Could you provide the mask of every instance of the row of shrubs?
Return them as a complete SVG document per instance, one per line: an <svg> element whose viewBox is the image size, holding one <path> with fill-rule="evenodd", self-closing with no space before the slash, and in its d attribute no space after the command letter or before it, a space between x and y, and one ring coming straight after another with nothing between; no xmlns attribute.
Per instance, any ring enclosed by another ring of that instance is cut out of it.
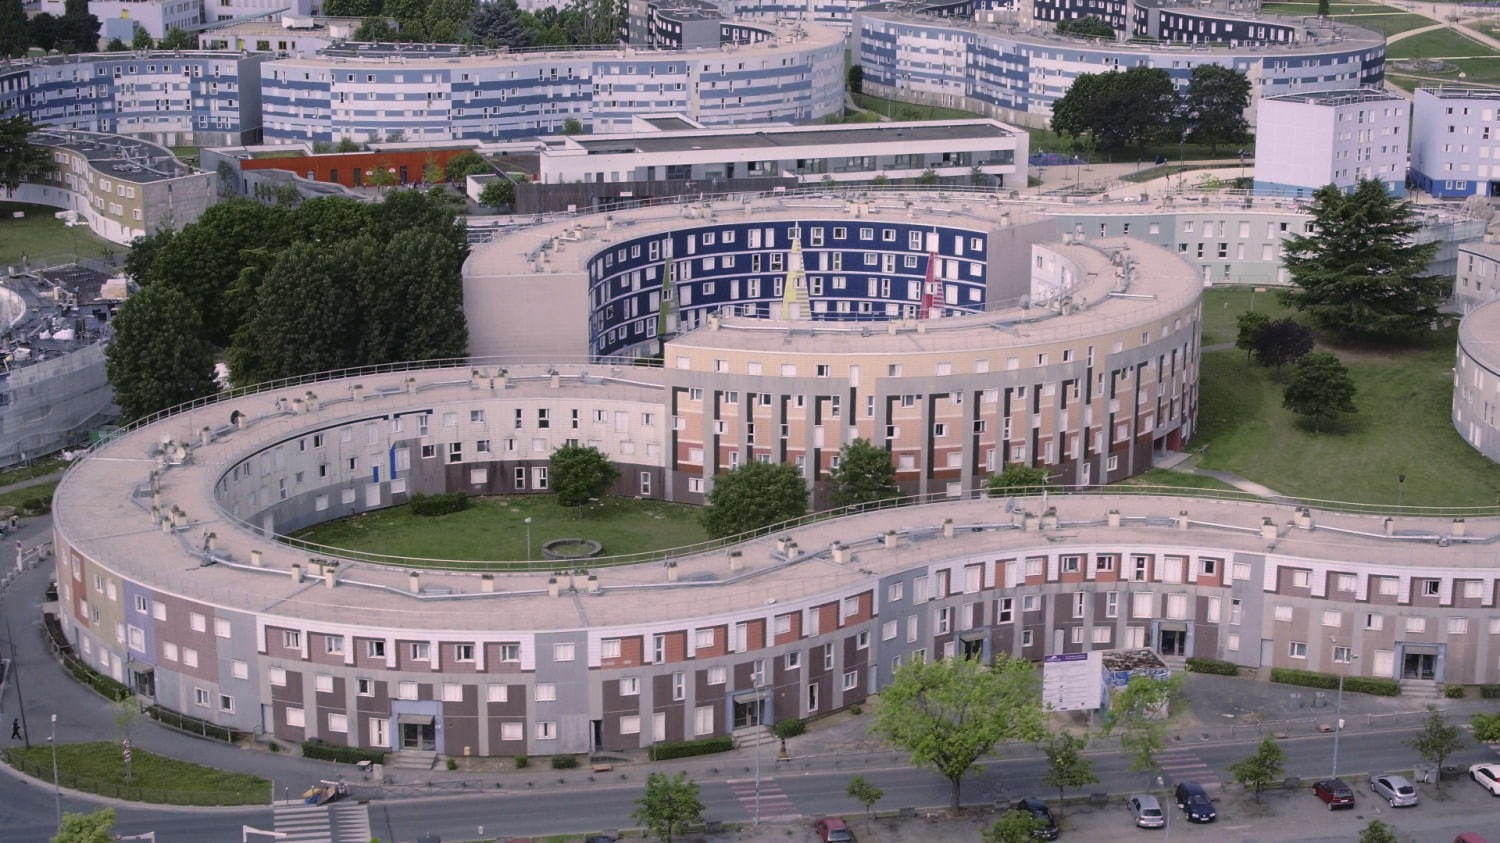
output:
<svg viewBox="0 0 1500 843"><path fill-rule="evenodd" d="M650 748L650 760L657 761L730 751L734 748L732 737L727 735L682 742L671 742L656 744Z"/></svg>
<svg viewBox="0 0 1500 843"><path fill-rule="evenodd" d="M470 504L469 496L461 492L428 495L422 494L413 494L410 499L410 509L413 514L419 516L438 516L462 511L468 508Z"/></svg>
<svg viewBox="0 0 1500 843"><path fill-rule="evenodd" d="M301 744L303 757L351 764L366 761L374 763L383 763L386 753L380 750L332 745L317 739L309 739Z"/></svg>
<svg viewBox="0 0 1500 843"><path fill-rule="evenodd" d="M108 699L118 702L126 699L132 694L126 685L96 671L70 653L62 653L62 660L74 678Z"/></svg>
<svg viewBox="0 0 1500 843"><path fill-rule="evenodd" d="M1325 689L1337 689L1339 682L1339 676L1332 674L1285 668L1274 668L1271 672L1271 682ZM1392 679L1361 677L1345 677L1344 682L1344 690L1351 692L1385 696L1397 696L1401 693L1399 683Z"/></svg>
<svg viewBox="0 0 1500 843"><path fill-rule="evenodd" d="M1203 657L1190 657L1185 660L1188 671L1203 673L1230 676L1238 675L1238 665L1232 662L1218 659Z"/></svg>
<svg viewBox="0 0 1500 843"><path fill-rule="evenodd" d="M1478 686L1480 696L1485 699L1493 699L1500 698L1500 685L1488 684L1490 685L1482 685Z"/></svg>
<svg viewBox="0 0 1500 843"><path fill-rule="evenodd" d="M247 733L233 730L214 723L168 710L153 704L145 709L147 716L156 721L173 728L192 734L228 743L233 743L247 736Z"/></svg>

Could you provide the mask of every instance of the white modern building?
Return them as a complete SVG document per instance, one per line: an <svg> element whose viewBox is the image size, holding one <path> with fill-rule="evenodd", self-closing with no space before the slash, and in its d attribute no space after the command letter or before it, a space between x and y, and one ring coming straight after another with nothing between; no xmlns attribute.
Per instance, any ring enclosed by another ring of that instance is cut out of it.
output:
<svg viewBox="0 0 1500 843"><path fill-rule="evenodd" d="M1376 89L1357 89L1300 93L1262 98L1256 120L1255 192L1305 196L1329 184L1350 191L1360 180L1375 179L1383 183L1392 195L1404 195L1409 133L1409 105L1404 98Z"/></svg>
<svg viewBox="0 0 1500 843"><path fill-rule="evenodd" d="M245 50L259 52L270 52L293 56L312 55L331 46L337 42L351 39L362 23L359 18L302 16L288 13L280 15L271 14L251 19L242 18L208 25L197 33L199 48L207 50Z"/></svg>
<svg viewBox="0 0 1500 843"><path fill-rule="evenodd" d="M1410 178L1414 189L1421 190L1436 198L1462 198L1473 195L1489 197L1500 196L1500 134L1494 124L1500 109L1500 88L1418 88L1414 95L1411 145Z"/></svg>
<svg viewBox="0 0 1500 843"><path fill-rule="evenodd" d="M637 131L614 134L565 136L548 142L540 156L539 181L549 184L791 177L808 184L829 181L866 181L882 175L891 180L918 178L928 171L944 180L985 176L985 183L1009 187L1017 176L1024 180L1029 138L1026 132L993 120L972 120L843 125L657 129L663 121L636 121Z"/></svg>

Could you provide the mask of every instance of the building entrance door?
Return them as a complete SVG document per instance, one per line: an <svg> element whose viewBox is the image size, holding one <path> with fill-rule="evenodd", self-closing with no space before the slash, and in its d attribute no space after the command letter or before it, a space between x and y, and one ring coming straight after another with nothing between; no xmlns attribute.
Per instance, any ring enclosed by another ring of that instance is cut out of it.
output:
<svg viewBox="0 0 1500 843"><path fill-rule="evenodd" d="M405 722L401 724L402 736L402 749L425 751L435 751L435 726L434 722L419 723Z"/></svg>
<svg viewBox="0 0 1500 843"><path fill-rule="evenodd" d="M1159 642L1158 651L1161 656L1184 656L1186 636L1186 630L1162 629L1159 635Z"/></svg>
<svg viewBox="0 0 1500 843"><path fill-rule="evenodd" d="M757 726L761 724L761 700L738 701L734 702L733 716L735 729Z"/></svg>
<svg viewBox="0 0 1500 843"><path fill-rule="evenodd" d="M1407 679L1430 680L1435 679L1436 655L1424 653L1405 653L1403 661L1402 678Z"/></svg>

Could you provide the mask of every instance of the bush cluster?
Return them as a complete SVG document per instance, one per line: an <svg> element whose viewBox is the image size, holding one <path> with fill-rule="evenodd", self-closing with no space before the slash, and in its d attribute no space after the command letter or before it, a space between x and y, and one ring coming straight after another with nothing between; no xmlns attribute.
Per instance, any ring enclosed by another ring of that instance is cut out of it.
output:
<svg viewBox="0 0 1500 843"><path fill-rule="evenodd" d="M244 736L245 732L239 732L211 722L181 714L154 705L144 709L147 716L160 723L179 730L228 743L234 742Z"/></svg>
<svg viewBox="0 0 1500 843"><path fill-rule="evenodd" d="M413 514L419 516L438 516L462 511L468 508L470 504L468 496L461 492L428 495L413 494L410 499L410 507Z"/></svg>
<svg viewBox="0 0 1500 843"><path fill-rule="evenodd" d="M733 739L729 736L718 736L691 741L661 743L651 746L649 755L651 761L657 761L729 751L733 749Z"/></svg>
<svg viewBox="0 0 1500 843"><path fill-rule="evenodd" d="M1451 699L1459 699L1465 697L1465 689L1463 685L1455 684L1449 684L1444 687L1444 697Z"/></svg>
<svg viewBox="0 0 1500 843"><path fill-rule="evenodd" d="M63 653L64 664L76 679L112 701L119 701L127 699L132 694L126 685L96 671L71 654Z"/></svg>
<svg viewBox="0 0 1500 843"><path fill-rule="evenodd" d="M578 760L575 756L567 755L560 755L551 757L551 765L553 769L573 769L578 767Z"/></svg>
<svg viewBox="0 0 1500 843"><path fill-rule="evenodd" d="M1336 689L1338 685L1338 675L1286 668L1274 668L1271 673L1271 682L1326 689ZM1351 692L1385 696L1396 696L1400 694L1400 685L1395 680L1363 677L1346 677L1344 683L1344 690Z"/></svg>
<svg viewBox="0 0 1500 843"><path fill-rule="evenodd" d="M383 763L386 753L379 750L329 745L318 739L310 739L301 743L303 756L308 758L353 764L363 761L369 761L373 763Z"/></svg>
<svg viewBox="0 0 1500 843"><path fill-rule="evenodd" d="M1191 657L1186 660L1186 666L1188 671L1220 675L1235 676L1238 672L1238 665L1232 662L1218 659L1203 657Z"/></svg>

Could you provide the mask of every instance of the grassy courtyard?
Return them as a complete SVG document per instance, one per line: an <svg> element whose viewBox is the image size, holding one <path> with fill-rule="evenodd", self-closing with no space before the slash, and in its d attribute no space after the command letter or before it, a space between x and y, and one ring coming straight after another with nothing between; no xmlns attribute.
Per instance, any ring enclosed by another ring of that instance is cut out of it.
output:
<svg viewBox="0 0 1500 843"><path fill-rule="evenodd" d="M1489 56L1495 53L1489 47L1455 30L1445 28L1417 34L1389 44L1387 51L1387 60Z"/></svg>
<svg viewBox="0 0 1500 843"><path fill-rule="evenodd" d="M68 227L53 216L59 209L44 206L0 201L0 266L19 264L23 255L36 259L71 259L76 254L81 257L101 257L107 254L123 254L126 249L96 236L85 226ZM26 214L22 219L13 218L13 214L18 211Z"/></svg>
<svg viewBox="0 0 1500 843"><path fill-rule="evenodd" d="M362 552L447 560L508 561L527 559L527 531L523 519L532 518L530 559L542 560L540 545L548 540L578 537L602 542L604 557L677 547L707 540L708 536L699 522L700 507L621 497L603 498L599 503L577 508L562 508L551 495L474 498L467 510L440 516L416 516L404 505L332 521L301 531L294 536L315 543Z"/></svg>
<svg viewBox="0 0 1500 843"><path fill-rule="evenodd" d="M125 781L122 753L117 743L101 741L58 745L57 750L58 779L62 786L105 796L144 802L189 805L247 805L268 804L270 795L270 781L256 776L227 772L197 764L165 757L137 748L132 749L132 776L130 782ZM13 766L35 777L51 781L52 757L49 745L39 743L28 749L13 746L5 751L5 760Z"/></svg>

